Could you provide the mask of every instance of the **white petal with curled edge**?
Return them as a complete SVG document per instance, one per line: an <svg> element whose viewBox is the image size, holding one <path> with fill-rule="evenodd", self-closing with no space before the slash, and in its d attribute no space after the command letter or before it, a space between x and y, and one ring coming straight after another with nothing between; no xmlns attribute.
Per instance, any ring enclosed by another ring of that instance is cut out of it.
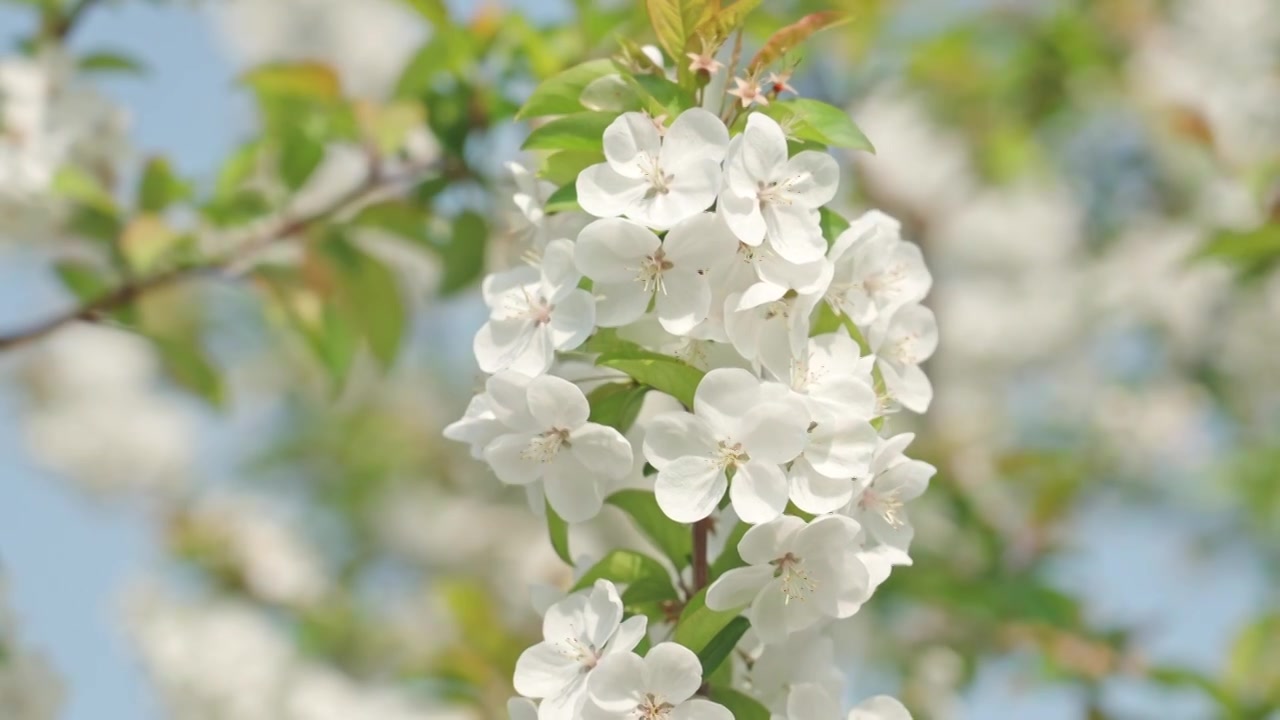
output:
<svg viewBox="0 0 1280 720"><path fill-rule="evenodd" d="M643 113L629 112L619 116L605 130L602 141L604 153L609 166L616 172L629 178L644 178L639 160L643 154L656 159L660 153L662 145L662 137L652 119Z"/></svg>
<svg viewBox="0 0 1280 720"><path fill-rule="evenodd" d="M810 263L823 259L827 249L825 240L822 236L818 212L798 205L789 205L773 203L764 205L762 212L769 244L783 259L793 263Z"/></svg>
<svg viewBox="0 0 1280 720"><path fill-rule="evenodd" d="M801 518L785 515L772 521L754 526L745 533L738 546L739 553L744 561L753 565L765 565L786 554L796 533L806 525Z"/></svg>
<svg viewBox="0 0 1280 720"><path fill-rule="evenodd" d="M578 202L584 211L591 215L602 218L615 217L623 214L646 194L651 187L650 183L642 178L627 177L619 174L608 164L602 163L585 168L575 181Z"/></svg>
<svg viewBox="0 0 1280 720"><path fill-rule="evenodd" d="M662 327L672 334L683 335L689 332L707 317L710 309L712 295L710 286L705 277L694 271L675 268L664 273L664 289L656 294L655 310Z"/></svg>
<svg viewBox="0 0 1280 720"><path fill-rule="evenodd" d="M811 209L819 208L832 200L837 192L839 180L839 166L833 157L825 153L813 151L803 151L788 160L782 172L784 176L790 178L789 191L796 203Z"/></svg>
<svg viewBox="0 0 1280 720"><path fill-rule="evenodd" d="M910 713L901 702L889 696L879 695L868 699L862 702L851 711L847 720L912 720Z"/></svg>
<svg viewBox="0 0 1280 720"><path fill-rule="evenodd" d="M718 611L726 611L748 605L765 585L773 579L773 569L766 565L749 565L744 567L736 568L727 571L713 582L707 591L706 604L708 608Z"/></svg>
<svg viewBox="0 0 1280 720"><path fill-rule="evenodd" d="M593 471L586 467L568 449L563 449L545 466L542 479L548 503L566 522L574 523L583 522L597 516L603 505L603 491Z"/></svg>

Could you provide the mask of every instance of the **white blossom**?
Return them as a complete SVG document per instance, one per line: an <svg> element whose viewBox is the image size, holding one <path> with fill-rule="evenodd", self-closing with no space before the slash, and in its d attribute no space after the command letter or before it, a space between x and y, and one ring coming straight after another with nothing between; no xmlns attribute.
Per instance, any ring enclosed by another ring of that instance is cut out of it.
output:
<svg viewBox="0 0 1280 720"><path fill-rule="evenodd" d="M902 453L915 437L913 433L903 433L887 439L880 439L870 469L870 475L859 484L847 511L875 541L885 546L887 557L895 564L910 564L910 558L907 554L914 532L905 512L905 504L917 498L927 489L928 481L936 472L936 468L925 462L908 458Z"/></svg>
<svg viewBox="0 0 1280 720"><path fill-rule="evenodd" d="M672 642L664 642L653 647L643 658L634 653L615 653L602 659L587 685L590 701L583 715L584 720L633 720L637 719L688 720L733 720L733 714L725 707L705 699L694 697L702 682L702 667L696 655L686 647Z"/></svg>
<svg viewBox="0 0 1280 720"><path fill-rule="evenodd" d="M933 393L932 384L919 365L932 356L937 347L938 331L936 319L932 311L920 304L902 307L890 318L873 326L868 333L868 341L890 398L913 412L924 412L932 401Z"/></svg>
<svg viewBox="0 0 1280 720"><path fill-rule="evenodd" d="M514 679L515 690L525 697L540 699L538 720L578 720L586 703L588 683L604 659L614 654L629 654L645 635L647 619L640 615L624 620L622 602L614 585L607 580L598 580L591 589L578 592L551 606L544 617L542 642L525 650L517 661Z"/></svg>
<svg viewBox="0 0 1280 720"><path fill-rule="evenodd" d="M606 162L588 167L579 176L576 183L578 202L587 213L600 217L624 216L651 228L664 230L707 209L715 201L721 180L721 163L729 141L727 128L715 115L699 108L692 108L679 115L669 128L661 129L649 115L634 112L624 113L605 130L603 142Z"/></svg>
<svg viewBox="0 0 1280 720"><path fill-rule="evenodd" d="M748 529L738 546L739 554L748 565L727 571L710 586L706 598L707 607L716 610L730 610L750 605L747 615L752 627L764 643L778 642L825 619L848 617L856 613L869 595L869 575L858 554L861 541L861 529L855 520L839 515L826 515L808 522L793 516L784 516Z"/></svg>
<svg viewBox="0 0 1280 720"><path fill-rule="evenodd" d="M906 304L920 301L927 294L932 282L918 245L902 240L900 222L874 209L856 219L836 240L829 253L829 259L835 266L833 279L827 291L827 299L833 308L846 315L860 327L867 327L881 316L889 316Z"/></svg>
<svg viewBox="0 0 1280 720"><path fill-rule="evenodd" d="M789 695L784 720L839 720L841 713L839 699L817 684L807 683L794 686ZM865 699L849 713L846 720L911 720L910 714L900 702L888 696L880 695Z"/></svg>
<svg viewBox="0 0 1280 720"><path fill-rule="evenodd" d="M632 447L616 429L588 421L589 405L582 391L572 383L554 376L529 377L509 371L492 376L486 386L495 415L508 430L485 445L484 457L500 480L507 484L526 485L539 481L552 508L566 521L579 522L595 516L601 509L606 483L619 480L627 474L632 462Z"/></svg>
<svg viewBox="0 0 1280 720"><path fill-rule="evenodd" d="M826 244L820 229L818 208L834 197L839 179L838 165L831 156L815 151L803 151L789 159L785 134L776 121L760 113L751 113L742 134L732 142L725 160L724 183L717 207L740 240L749 245L759 245L767 239L772 248L786 260L797 263L813 262L826 254Z"/></svg>
<svg viewBox="0 0 1280 720"><path fill-rule="evenodd" d="M651 420L643 446L645 456L658 471L655 486L657 500L664 513L678 522L693 522L708 516L718 505L728 485L728 471L734 472L730 495L736 512L745 522L756 523L770 520L782 513L787 501L787 482L780 465L794 459L804 448L809 419L802 402L780 383L762 383L747 370L720 367L704 375L695 393L693 413L681 412L662 415Z"/></svg>
<svg viewBox="0 0 1280 720"><path fill-rule="evenodd" d="M532 375L542 374L550 368L556 352L577 348L590 335L595 323L594 301L590 293L577 287L581 276L573 264L573 243L562 239L551 242L546 248L539 268L522 267L486 277L481 287L491 316L475 336L473 347L480 369L489 373L510 369Z"/></svg>
<svg viewBox="0 0 1280 720"><path fill-rule="evenodd" d="M736 239L713 213L700 213L677 223L661 240L644 226L627 220L612 218L596 220L579 233L574 260L579 270L593 281L598 325L605 327L616 327L634 322L643 317L652 301L656 316L664 328L677 335L685 334L708 317L713 293L706 272L729 261L736 246Z"/></svg>
<svg viewBox="0 0 1280 720"><path fill-rule="evenodd" d="M829 628L820 623L808 629L791 634L781 642L765 645L753 659L747 673L747 687L754 697L776 714L785 713L790 690L794 686L809 683L817 685L832 697L842 697L845 679L836 662L834 641L828 633Z"/></svg>

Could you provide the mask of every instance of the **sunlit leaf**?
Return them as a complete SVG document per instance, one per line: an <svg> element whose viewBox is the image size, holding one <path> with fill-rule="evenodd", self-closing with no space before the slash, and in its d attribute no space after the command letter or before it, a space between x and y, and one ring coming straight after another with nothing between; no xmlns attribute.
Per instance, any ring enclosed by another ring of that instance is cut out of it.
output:
<svg viewBox="0 0 1280 720"><path fill-rule="evenodd" d="M771 715L768 709L756 700L745 694L731 688L720 686L713 686L710 690L709 697L712 701L721 704L730 711L734 720L770 720Z"/></svg>
<svg viewBox="0 0 1280 720"><path fill-rule="evenodd" d="M707 0L644 0L652 25L660 45L666 53L667 58L680 65L685 65L685 48L694 36L707 4Z"/></svg>
<svg viewBox="0 0 1280 720"><path fill-rule="evenodd" d="M593 390L588 396L590 407L589 421L611 427L625 433L633 424L643 405L644 396L648 391L649 387L632 383L618 382L605 384Z"/></svg>
<svg viewBox="0 0 1280 720"><path fill-rule="evenodd" d="M585 109L580 101L582 93L591 82L603 76L617 72L613 62L609 58L589 61L568 69L542 82L516 114L516 119L525 119L542 116L575 113Z"/></svg>
<svg viewBox="0 0 1280 720"><path fill-rule="evenodd" d="M829 146L874 152L874 148L846 111L822 102L805 98L801 98L788 101L773 103L761 111L778 121L795 138Z"/></svg>
<svg viewBox="0 0 1280 720"><path fill-rule="evenodd" d="M692 597L681 614L675 630L673 639L696 653L702 653L722 631L739 616L739 610L717 611L707 608L705 604L706 588Z"/></svg>
<svg viewBox="0 0 1280 720"><path fill-rule="evenodd" d="M657 504L654 493L644 490L633 489L619 491L606 498L606 503L617 507L629 515L641 532L679 569L689 565L692 554L692 536L689 526L673 521L664 514Z"/></svg>
<svg viewBox="0 0 1280 720"><path fill-rule="evenodd" d="M310 100L335 101L341 98L342 92L340 80L335 70L329 66L318 62L304 61L274 63L263 65L250 70L241 76L241 81L264 98L301 98Z"/></svg>
<svg viewBox="0 0 1280 720"><path fill-rule="evenodd" d="M581 112L558 118L536 128L530 134L522 146L526 150L560 150L593 151L602 150L604 130L618 117L615 113L597 112Z"/></svg>

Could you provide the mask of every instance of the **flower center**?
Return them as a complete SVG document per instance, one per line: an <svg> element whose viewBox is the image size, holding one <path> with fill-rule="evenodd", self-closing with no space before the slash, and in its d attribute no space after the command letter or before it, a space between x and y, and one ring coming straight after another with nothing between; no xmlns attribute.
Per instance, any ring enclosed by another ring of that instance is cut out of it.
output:
<svg viewBox="0 0 1280 720"><path fill-rule="evenodd" d="M567 657L581 664L581 672L586 673L595 667L600 659L600 654L594 646L590 645L575 637L571 637L563 641L562 653Z"/></svg>
<svg viewBox="0 0 1280 720"><path fill-rule="evenodd" d="M780 181L769 182L759 181L757 196L761 206L770 205L792 205L791 188L799 178L793 177Z"/></svg>
<svg viewBox="0 0 1280 720"><path fill-rule="evenodd" d="M735 468L751 460L740 442L735 442L730 439L719 441L717 452L717 457L718 465L723 469Z"/></svg>
<svg viewBox="0 0 1280 720"><path fill-rule="evenodd" d="M670 184L675 177L663 171L657 157L643 152L636 161L641 173L650 184L650 189L647 193L649 197L656 195L664 195L670 192Z"/></svg>
<svg viewBox="0 0 1280 720"><path fill-rule="evenodd" d="M567 429L553 428L532 438L525 450L521 453L521 457L527 460L545 463L550 462L556 455L562 446L568 446L570 433Z"/></svg>
<svg viewBox="0 0 1280 720"><path fill-rule="evenodd" d="M905 504L901 499L896 489L885 493L877 493L873 487L867 487L859 501L859 506L863 509L880 515L891 527L896 529L905 526L906 520L903 511Z"/></svg>
<svg viewBox="0 0 1280 720"><path fill-rule="evenodd" d="M657 291L665 293L665 286L663 280L663 274L676 266L666 258L664 250L659 247L654 254L645 258L642 262L638 272L637 280L643 283L646 292Z"/></svg>
<svg viewBox="0 0 1280 720"><path fill-rule="evenodd" d="M538 325L544 325L550 323L554 306L546 298L539 295L531 294L527 288L521 288L521 295L509 297L506 304L506 308L510 317L529 320Z"/></svg>
<svg viewBox="0 0 1280 720"><path fill-rule="evenodd" d="M902 365L907 366L919 364L920 360L917 355L915 347L918 337L914 334L908 334L897 339L890 349L889 354Z"/></svg>
<svg viewBox="0 0 1280 720"><path fill-rule="evenodd" d="M635 717L639 720L662 720L669 717L670 712L675 709L675 706L662 700L651 693L647 693L644 698L635 710Z"/></svg>
<svg viewBox="0 0 1280 720"><path fill-rule="evenodd" d="M766 320L771 320L780 316L785 319L789 317L791 308L790 299L784 298L772 302L766 305L763 317Z"/></svg>
<svg viewBox="0 0 1280 720"><path fill-rule="evenodd" d="M803 560L790 552L770 562L775 568L774 577L781 579L781 589L785 597L784 604L788 604L792 600L804 601L817 590L818 584L803 566Z"/></svg>

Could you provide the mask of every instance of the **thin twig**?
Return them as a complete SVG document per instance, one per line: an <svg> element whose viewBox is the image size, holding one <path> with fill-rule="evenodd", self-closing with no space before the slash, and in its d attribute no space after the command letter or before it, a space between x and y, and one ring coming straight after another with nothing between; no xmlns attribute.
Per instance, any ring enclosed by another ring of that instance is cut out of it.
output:
<svg viewBox="0 0 1280 720"><path fill-rule="evenodd" d="M740 27L736 33L730 62L726 79L726 90L727 92L728 85L732 83L736 75L738 65L741 59L743 43L744 29ZM734 103L730 102L727 109L724 105L724 101L732 97L726 92L722 100L721 116L727 123L730 109L734 108Z"/></svg>
<svg viewBox="0 0 1280 720"><path fill-rule="evenodd" d="M312 226L347 210L377 191L406 181L423 170L393 178L382 178L375 165L371 165L370 172L365 180L333 202L329 207L282 223L262 235L248 240L220 256L198 263L177 266L147 277L132 280L93 300L20 331L0 336L0 352L11 350L39 340L74 322L96 322L112 311L128 305L147 294L207 274L224 272L245 262L271 245L299 237Z"/></svg>
<svg viewBox="0 0 1280 720"><path fill-rule="evenodd" d="M65 41L78 26L86 14L99 0L78 0L69 10L53 20L46 32L50 37L59 41Z"/></svg>

